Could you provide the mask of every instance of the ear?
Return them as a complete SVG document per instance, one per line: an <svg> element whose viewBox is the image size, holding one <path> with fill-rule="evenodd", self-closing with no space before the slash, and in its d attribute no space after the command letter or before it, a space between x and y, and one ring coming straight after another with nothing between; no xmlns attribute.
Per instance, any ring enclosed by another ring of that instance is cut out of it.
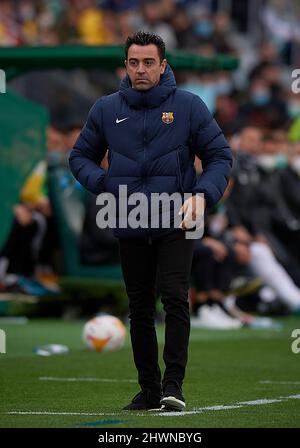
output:
<svg viewBox="0 0 300 448"><path fill-rule="evenodd" d="M124 60L124 64L126 68L127 66L127 60Z"/></svg>
<svg viewBox="0 0 300 448"><path fill-rule="evenodd" d="M164 73L167 65L167 61L168 60L164 59L163 60L161 63L161 72L160 70L161 75Z"/></svg>

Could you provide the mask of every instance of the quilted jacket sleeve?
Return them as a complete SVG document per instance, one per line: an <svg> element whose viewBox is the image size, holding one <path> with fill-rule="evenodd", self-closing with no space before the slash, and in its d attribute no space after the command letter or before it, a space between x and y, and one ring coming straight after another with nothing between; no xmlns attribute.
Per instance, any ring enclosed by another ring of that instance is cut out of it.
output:
<svg viewBox="0 0 300 448"><path fill-rule="evenodd" d="M100 98L93 106L90 111L86 122L70 154L69 161L70 168L74 176L86 189L95 194L100 194L103 190L103 183L106 172L103 168L100 167L100 164L105 155L107 147L102 127L102 104Z"/></svg>
<svg viewBox="0 0 300 448"><path fill-rule="evenodd" d="M208 207L210 207L217 203L222 196L228 183L232 165L232 157L231 150L221 130L204 103L199 97L194 96L191 109L192 148L199 159L201 159L203 171L194 188L194 193L203 193Z"/></svg>

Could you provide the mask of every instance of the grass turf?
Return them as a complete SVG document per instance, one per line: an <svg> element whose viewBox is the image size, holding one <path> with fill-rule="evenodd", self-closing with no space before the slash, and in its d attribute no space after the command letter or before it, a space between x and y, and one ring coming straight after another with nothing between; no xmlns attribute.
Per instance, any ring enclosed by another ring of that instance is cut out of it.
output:
<svg viewBox="0 0 300 448"><path fill-rule="evenodd" d="M0 354L0 427L81 427L158 428L259 427L263 428L278 427L300 427L300 398L281 398L300 394L300 354L294 354L291 349L291 330L300 327L299 318L282 318L283 331L245 329L229 331L192 329L184 393L187 403L187 411L203 407L223 405L231 406L239 402L266 399L280 399L276 402L261 404L245 404L238 408L205 410L194 414L162 415L152 412L132 413L121 410L139 390L128 336L124 349L109 353L95 353L86 350L81 340L83 321L33 320L24 325L0 323L0 327L6 331L7 354ZM33 353L33 347L51 343L65 344L71 349L68 354L43 357ZM157 329L161 353L163 344L164 328L160 325ZM55 380L41 379L46 377L59 378ZM8 414L21 411L29 414ZM60 380L71 377L78 380Z"/></svg>

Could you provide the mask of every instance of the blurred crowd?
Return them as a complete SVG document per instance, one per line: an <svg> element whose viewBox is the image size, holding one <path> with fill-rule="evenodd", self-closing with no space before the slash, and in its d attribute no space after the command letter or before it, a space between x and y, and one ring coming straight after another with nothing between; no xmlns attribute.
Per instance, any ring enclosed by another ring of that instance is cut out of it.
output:
<svg viewBox="0 0 300 448"><path fill-rule="evenodd" d="M203 51L212 52L211 45L206 51L205 44L212 43L216 51L224 53L233 51L230 40L233 29L230 17L234 18L234 28L256 34L249 39L258 38L266 32L274 35L278 44L285 42L300 42L299 21L300 8L298 0L230 0L226 1L222 0L0 0L0 46L19 46L73 44L95 45L108 44L122 44L128 35L139 29L150 30L162 36L166 43L168 49L179 48L199 51L199 45L203 45Z"/></svg>
<svg viewBox="0 0 300 448"><path fill-rule="evenodd" d="M234 152L234 167L229 186L220 204L207 212L204 238L196 243L192 274L193 280L192 308L199 325L204 322L231 328L252 321L248 311L298 313L300 308L300 180L300 84L291 73L300 66L300 36L298 24L300 19L300 3L293 0L271 0L263 2L264 8L258 1L168 0L104 0L100 1L92 0L2 0L0 4L0 46L79 44L93 45L108 44L123 44L127 35L141 28L162 35L169 50L178 49L186 50L208 57L220 54L235 55L239 60L239 68L233 72L223 71L208 73L192 71L175 71L178 87L191 91L203 99L226 135ZM51 125L48 131L48 150L67 154L71 148L89 109L96 97L116 90L125 71L120 68L114 74L99 70L63 72L27 74L11 83L12 87L28 98L45 104L50 109ZM261 284L256 300L242 304L230 294L240 277L260 280ZM232 322L220 317L220 307L212 313L215 303L221 304L227 314L230 310ZM21 208L15 210L16 223L25 220ZM34 211L44 214L49 223L51 212L45 207ZM89 255L93 247L96 257L100 246L89 241ZM86 210L91 224L97 210ZM197 160L196 168L201 174L201 164ZM56 96L51 95L55 87ZM52 265L48 258L46 265Z"/></svg>
<svg viewBox="0 0 300 448"><path fill-rule="evenodd" d="M124 39L138 29L151 29L163 37L169 49L178 48L192 48L198 45L198 38L206 38L210 36L215 28L217 37L218 31L222 32L226 26L223 19L213 18L210 10L216 2L208 0L201 1L187 0L178 1L168 0L55 0L2 0L0 4L0 45L9 46L37 45L80 44L90 45L113 44L123 43ZM218 44L224 49L226 45L220 38Z"/></svg>

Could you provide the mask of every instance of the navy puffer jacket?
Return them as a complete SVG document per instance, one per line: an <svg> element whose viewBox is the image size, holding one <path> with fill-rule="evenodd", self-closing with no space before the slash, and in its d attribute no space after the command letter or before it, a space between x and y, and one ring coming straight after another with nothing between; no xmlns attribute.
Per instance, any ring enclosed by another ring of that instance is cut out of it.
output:
<svg viewBox="0 0 300 448"><path fill-rule="evenodd" d="M118 197L119 185L126 185L128 194L142 192L148 196L152 193L204 193L208 207L214 205L221 197L227 185L232 163L231 151L219 127L203 102L199 97L191 93L177 89L175 79L171 67L167 66L158 86L146 91L137 91L132 88L128 75L123 79L118 92L101 98L95 103L70 155L70 168L76 179L87 189L96 194L106 191ZM156 232L150 229L135 229L117 228L114 233L118 237L145 236ZM197 181L194 165L195 154L202 160L203 172ZM107 172L99 166L108 148L109 168Z"/></svg>

